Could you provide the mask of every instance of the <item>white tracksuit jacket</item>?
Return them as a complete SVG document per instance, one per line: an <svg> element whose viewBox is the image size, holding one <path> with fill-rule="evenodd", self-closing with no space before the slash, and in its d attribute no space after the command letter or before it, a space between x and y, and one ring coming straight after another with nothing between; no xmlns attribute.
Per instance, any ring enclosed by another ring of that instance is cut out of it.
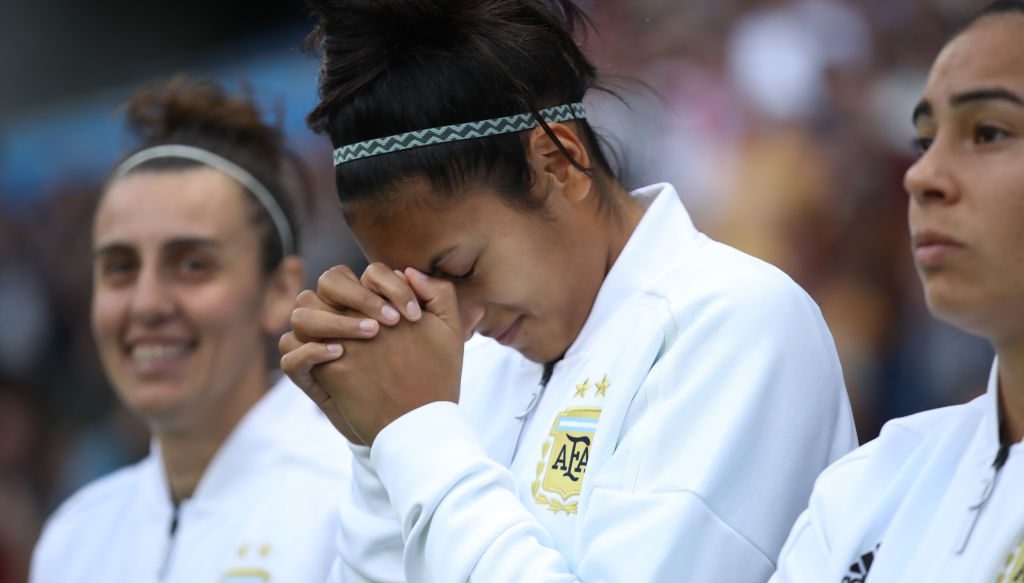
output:
<svg viewBox="0 0 1024 583"><path fill-rule="evenodd" d="M825 467L857 445L834 343L815 304L791 279L773 267L705 237L694 228L673 187L662 184L633 193L648 209L604 282L584 328L542 391L542 366L486 338L467 343L460 404L432 403L400 417L379 434L372 448L354 447L353 487L342 500L339 561L332 570L331 581L533 582L617 582L680 581L715 583L767 581L791 525L807 502L814 479Z"/></svg>
<svg viewBox="0 0 1024 583"><path fill-rule="evenodd" d="M324 580L335 556L334 541L338 526L337 500L350 473L351 459L343 440L313 403L287 379L283 379L248 412L216 454L197 486L194 496L179 505L173 536L174 511L160 454L155 444L148 458L91 483L71 497L49 520L33 555L30 583L300 583Z"/></svg>
<svg viewBox="0 0 1024 583"><path fill-rule="evenodd" d="M808 509L801 515L785 545L773 583L918 583L922 582L981 583L1024 583L1024 442L1005 447L1000 444L997 401L998 375L994 364L986 394L966 404L924 412L887 423L879 437L828 468L817 481Z"/></svg>

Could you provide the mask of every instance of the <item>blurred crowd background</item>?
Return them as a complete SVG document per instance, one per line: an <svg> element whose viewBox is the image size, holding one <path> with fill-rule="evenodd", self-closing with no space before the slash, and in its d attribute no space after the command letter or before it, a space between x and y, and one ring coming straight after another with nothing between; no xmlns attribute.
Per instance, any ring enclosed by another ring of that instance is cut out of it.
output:
<svg viewBox="0 0 1024 583"><path fill-rule="evenodd" d="M928 66L943 42L980 3L960 0L591 0L583 3L599 30L584 40L610 91L587 97L591 118L615 153L622 180L630 188L661 180L674 183L702 231L783 268L817 300L836 339L862 442L874 437L886 419L963 401L983 391L992 356L988 346L928 317L910 258L902 175L912 158L910 112L924 84ZM315 102L316 60L298 49L311 23L299 0L178 0L170 4L120 0L12 0L0 22L0 221L0 583L25 580L29 555L44 519L64 498L87 481L144 456L149 445L145 429L116 402L98 364L89 327L91 214L104 177L130 143L115 107L138 85L178 72L215 77L231 87L250 87L273 120L280 122L312 171L318 203L306 229L305 250L313 277L334 263L362 264L334 204L329 144L306 130L302 119Z"/></svg>

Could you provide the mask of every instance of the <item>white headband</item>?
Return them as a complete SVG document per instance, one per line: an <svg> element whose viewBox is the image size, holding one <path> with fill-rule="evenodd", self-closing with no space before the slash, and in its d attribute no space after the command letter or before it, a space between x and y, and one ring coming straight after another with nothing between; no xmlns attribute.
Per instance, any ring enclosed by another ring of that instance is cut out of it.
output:
<svg viewBox="0 0 1024 583"><path fill-rule="evenodd" d="M231 177L249 191L266 210L274 225L282 245L284 255L294 254L295 250L292 230L280 205L267 188L250 173L240 166L213 152L192 146L176 144L166 144L145 149L129 157L116 168L109 181L122 177L136 167L148 161L160 158L180 158L198 162L215 169Z"/></svg>

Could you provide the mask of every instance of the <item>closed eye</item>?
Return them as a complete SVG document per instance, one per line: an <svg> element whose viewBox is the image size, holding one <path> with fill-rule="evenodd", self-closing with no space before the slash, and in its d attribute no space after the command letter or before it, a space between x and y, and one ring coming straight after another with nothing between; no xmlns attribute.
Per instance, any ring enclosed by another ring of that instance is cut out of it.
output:
<svg viewBox="0 0 1024 583"><path fill-rule="evenodd" d="M460 275L449 274L439 270L436 275L438 277L454 281L460 281L464 282L470 280L475 274L477 264L478 260L476 260L466 272Z"/></svg>

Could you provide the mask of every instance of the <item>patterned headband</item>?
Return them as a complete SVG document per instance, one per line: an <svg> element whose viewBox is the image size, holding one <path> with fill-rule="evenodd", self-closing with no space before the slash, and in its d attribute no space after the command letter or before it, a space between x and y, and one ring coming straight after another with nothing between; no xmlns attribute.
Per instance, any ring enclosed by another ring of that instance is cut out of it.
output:
<svg viewBox="0 0 1024 583"><path fill-rule="evenodd" d="M236 181L249 191L264 208L270 217L281 242L284 255L295 254L294 236L283 209L267 188L250 173L240 166L221 156L207 150L191 146L176 144L166 144L145 149L129 157L117 167L110 178L111 182L123 176L139 165L151 160L161 158L180 158L198 162L222 172Z"/></svg>
<svg viewBox="0 0 1024 583"><path fill-rule="evenodd" d="M364 158L441 143L452 142L516 132L531 129L539 125L538 118L531 113L524 113L509 116L408 132L354 143L335 149L333 157L335 167L345 163ZM543 109L538 112L540 119L547 123L553 123L587 118L582 102L577 102Z"/></svg>

